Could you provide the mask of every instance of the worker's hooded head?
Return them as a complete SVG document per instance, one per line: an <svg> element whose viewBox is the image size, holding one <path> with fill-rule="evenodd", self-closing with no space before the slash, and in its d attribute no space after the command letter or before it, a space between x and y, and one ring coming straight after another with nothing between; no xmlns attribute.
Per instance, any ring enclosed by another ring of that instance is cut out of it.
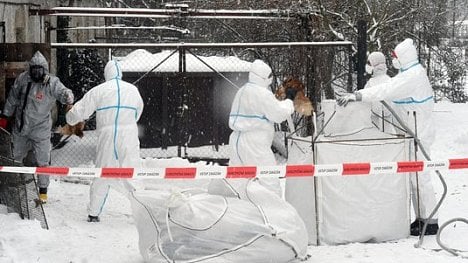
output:
<svg viewBox="0 0 468 263"><path fill-rule="evenodd" d="M44 78L49 72L48 62L47 61L40 51L37 51L33 56L30 61L29 64L29 74L31 78L34 82L41 82L45 79Z"/></svg>
<svg viewBox="0 0 468 263"><path fill-rule="evenodd" d="M398 69L405 69L409 67L413 64L418 62L418 56L416 48L414 45L413 40L408 38L409 39L406 39L402 42L397 45L392 53L392 58L393 56L392 62L393 66Z"/></svg>
<svg viewBox="0 0 468 263"><path fill-rule="evenodd" d="M379 75L386 74L387 70L386 59L383 53L381 52L373 52L368 56L368 60L366 66L366 71L368 74Z"/></svg>
<svg viewBox="0 0 468 263"><path fill-rule="evenodd" d="M261 60L255 60L252 64L250 69L249 76L249 82L259 85L259 86L268 87L272 82L273 77L272 76L272 70L266 63Z"/></svg>
<svg viewBox="0 0 468 263"><path fill-rule="evenodd" d="M119 62L115 60L110 60L106 65L104 69L104 76L106 81L108 81L112 79L122 79L122 73L121 69L120 64Z"/></svg>

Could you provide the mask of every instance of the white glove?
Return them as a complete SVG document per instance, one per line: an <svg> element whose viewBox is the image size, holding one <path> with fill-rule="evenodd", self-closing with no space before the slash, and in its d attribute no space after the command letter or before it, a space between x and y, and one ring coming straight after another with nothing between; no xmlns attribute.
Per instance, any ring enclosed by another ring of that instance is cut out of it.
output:
<svg viewBox="0 0 468 263"><path fill-rule="evenodd" d="M63 99L62 97L62 100L66 102L65 103L61 102L64 104L70 105L73 104L74 100L74 96L71 90L68 90L66 91L62 94Z"/></svg>
<svg viewBox="0 0 468 263"><path fill-rule="evenodd" d="M337 103L339 106L346 107L349 102L352 101L356 101L356 96L353 94L347 94L342 96L337 99Z"/></svg>
<svg viewBox="0 0 468 263"><path fill-rule="evenodd" d="M360 101L361 99L361 95L358 93L348 93L343 95L338 98L337 99L337 103L339 106L346 107L349 102L352 101Z"/></svg>

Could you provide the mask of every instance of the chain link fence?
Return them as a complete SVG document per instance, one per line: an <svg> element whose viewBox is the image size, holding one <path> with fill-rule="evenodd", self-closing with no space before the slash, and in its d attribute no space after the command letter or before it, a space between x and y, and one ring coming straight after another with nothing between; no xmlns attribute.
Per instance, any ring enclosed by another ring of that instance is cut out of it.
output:
<svg viewBox="0 0 468 263"><path fill-rule="evenodd" d="M48 225L42 205L42 203L38 201L38 193L35 178L33 174L27 174L5 173L4 172L0 174L0 208L5 207L7 213L16 213L23 219L35 219L39 221L43 229L48 229ZM10 135L2 130L0 133L0 166L22 166L22 164L14 161L12 156ZM27 160L26 165L30 165Z"/></svg>
<svg viewBox="0 0 468 263"><path fill-rule="evenodd" d="M227 45L229 44L157 45L142 49L137 46L128 46L116 48L87 44L86 48L98 49L100 54L111 54L112 58L121 61L124 80L137 86L143 98L145 106L138 124L142 158L167 158L178 157L194 161L215 162L225 166L229 159L228 139L231 131L227 125L232 101L238 89L248 81L248 74L251 62L259 57L272 67L274 76L273 93L286 77L295 77L305 84L305 94L313 102L316 112L320 110L318 106L322 98L333 96L333 92L338 89L347 90L352 83L352 69L350 43L328 42L314 45L310 43L298 42L289 45L279 43ZM74 167L94 165L97 136L93 126L89 125L83 138L72 136L57 141L52 152L52 165ZM305 117L294 114L293 121L299 135L304 137L311 136L314 130L313 117ZM287 125L277 125L277 131L288 131ZM67 47L70 52L75 52L75 47Z"/></svg>

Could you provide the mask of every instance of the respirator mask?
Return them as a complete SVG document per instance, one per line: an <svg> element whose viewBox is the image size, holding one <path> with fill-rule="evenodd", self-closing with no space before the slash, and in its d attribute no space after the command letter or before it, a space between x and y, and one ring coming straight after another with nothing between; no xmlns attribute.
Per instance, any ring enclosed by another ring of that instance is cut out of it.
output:
<svg viewBox="0 0 468 263"><path fill-rule="evenodd" d="M365 70L368 75L372 75L373 71L373 67L371 65L367 64L365 66Z"/></svg>
<svg viewBox="0 0 468 263"><path fill-rule="evenodd" d="M391 52L392 60L392 64L395 69L399 69L401 68L401 64L395 52L393 51Z"/></svg>
<svg viewBox="0 0 468 263"><path fill-rule="evenodd" d="M392 60L392 64L395 69L399 69L401 68L401 64L399 60L397 58L393 58Z"/></svg>
<svg viewBox="0 0 468 263"><path fill-rule="evenodd" d="M31 79L35 82L43 82L45 74L45 72L44 67L43 67L39 65L32 65L34 66L30 66L30 75Z"/></svg>

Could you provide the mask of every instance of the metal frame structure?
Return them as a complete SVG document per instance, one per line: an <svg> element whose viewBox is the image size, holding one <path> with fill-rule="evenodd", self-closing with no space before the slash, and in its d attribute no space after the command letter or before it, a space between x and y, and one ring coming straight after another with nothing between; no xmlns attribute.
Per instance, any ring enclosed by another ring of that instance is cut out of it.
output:
<svg viewBox="0 0 468 263"><path fill-rule="evenodd" d="M244 10L208 9L197 9L191 8L186 4L166 4L166 9L134 8L108 8L86 7L70 7L36 8L31 8L29 12L31 16L37 15L42 16L66 16L89 17L107 17L162 18L183 18L206 19L238 19L261 20L275 20L306 19L311 12L292 12L276 9ZM178 48L178 49L203 47L222 48L237 47L242 48L281 47L288 46L292 47L297 46L348 46L350 55L352 50L352 42L348 41L324 42L309 42L305 42L247 43L163 43L165 44L142 43L51 43L51 48L85 48L89 47L108 48L147 48L151 47L168 48ZM47 30L84 30L85 26L78 28L47 28ZM352 87L352 77L350 72L348 79L348 88ZM131 29L150 29L147 27L131 27ZM116 29L112 27L106 26L101 29L108 30ZM353 66L350 58L349 65L350 71ZM308 24L306 20L304 25ZM161 29L157 27L153 29Z"/></svg>
<svg viewBox="0 0 468 263"><path fill-rule="evenodd" d="M58 7L42 9L30 8L30 15L49 16L67 16L90 17L104 17L108 18L115 17L165 18L196 19L225 19L274 20L283 20L300 19L303 26L307 27L308 23L308 16L314 12L292 12L275 9L247 10L203 9L197 9L191 8L186 4L166 4L166 9L128 8L106 8L84 7ZM117 48L175 48L180 50L181 60L185 54L185 49L190 48L201 48L205 47L218 48L230 48L234 47L243 48L264 48L310 46L347 46L350 58L348 63L349 71L347 82L349 92L353 84L353 80L352 73L353 63L351 58L352 54L352 42L348 41L324 42L313 42L305 41L303 42L276 42L244 43L91 43L51 43L52 48ZM47 28L47 30L84 30L84 26L79 28ZM112 27L106 26L101 28L107 31L116 29ZM150 29L147 27L133 27L130 29ZM318 103L316 96L314 91L313 96L314 103ZM309 33L305 32L305 40ZM309 86L308 82L305 86Z"/></svg>
<svg viewBox="0 0 468 263"><path fill-rule="evenodd" d="M231 19L236 20L240 19L259 20L263 21L268 20L279 20L283 21L292 20L305 20L310 13L304 13L298 12L294 13L274 9L260 10L225 10L203 9L191 9L186 5L176 5L174 6L169 6L165 9L121 8L101 8L79 7L56 7L48 9L30 9L30 15L49 16L98 17L104 17L108 18L117 17L153 18L164 19L170 18L179 19ZM215 49L238 48L281 48L306 47L311 48L318 47L341 47L348 51L348 75L346 80L348 88L352 86L353 82L352 73L352 61L351 57L353 43L349 41L336 41L314 42L304 41L302 42L260 42L238 43L126 43L50 43L50 47L55 49L82 48L120 49L131 48L153 48L178 50L179 54L179 72L185 72L185 60L186 52L192 53L189 49L196 48L208 48ZM87 27L71 28L46 28L49 30L85 30ZM91 29L116 30L114 26L95 27L95 26ZM305 85L310 87L310 94L315 98L315 90L309 82ZM131 29L156 29L158 28L140 27L132 27ZM124 29L129 29L120 25L116 27ZM307 27L307 22L301 24ZM315 103L319 103L313 99Z"/></svg>
<svg viewBox="0 0 468 263"><path fill-rule="evenodd" d="M30 9L30 15L51 16L78 16L82 17L86 16L91 17L132 17L155 18L164 18L187 17L205 19L289 19L296 15L289 12L275 9L257 10L227 10L205 9L192 9L185 5L179 5L172 7L170 6L166 9L129 8L102 8L80 7L56 7L48 9Z"/></svg>
<svg viewBox="0 0 468 263"><path fill-rule="evenodd" d="M50 44L52 48L148 48L152 47L161 48L210 48L264 48L287 47L308 47L341 46L348 47L352 45L352 42L348 41L338 41L334 42L262 42L240 43L52 43Z"/></svg>

